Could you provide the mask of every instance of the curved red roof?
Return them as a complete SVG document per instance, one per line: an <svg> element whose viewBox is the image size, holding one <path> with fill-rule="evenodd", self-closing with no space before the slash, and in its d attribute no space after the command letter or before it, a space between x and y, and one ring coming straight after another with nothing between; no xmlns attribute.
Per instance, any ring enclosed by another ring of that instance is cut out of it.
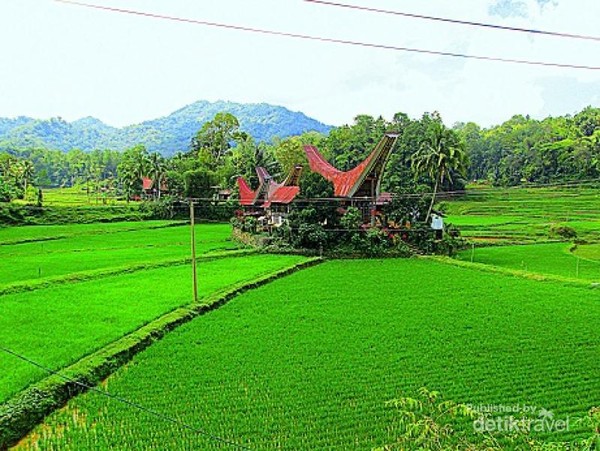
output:
<svg viewBox="0 0 600 451"><path fill-rule="evenodd" d="M332 166L319 152L317 148L313 146L304 146L311 170L320 174L334 185L334 195L337 197L352 197L364 188L365 182L369 181L375 185L375 192L371 192L370 196L375 196L378 194L380 178L390 153L398 137L398 134L386 133L366 159L350 171L341 171Z"/></svg>
<svg viewBox="0 0 600 451"><path fill-rule="evenodd" d="M253 191L243 177L238 177L238 183L240 195L240 204L245 206L256 205L262 202L263 207L269 207L272 203L281 204L290 204L300 192L300 187L295 185L298 181L302 170L302 166L296 166L282 183L276 183L264 167L257 167L256 170L260 183L256 191Z"/></svg>

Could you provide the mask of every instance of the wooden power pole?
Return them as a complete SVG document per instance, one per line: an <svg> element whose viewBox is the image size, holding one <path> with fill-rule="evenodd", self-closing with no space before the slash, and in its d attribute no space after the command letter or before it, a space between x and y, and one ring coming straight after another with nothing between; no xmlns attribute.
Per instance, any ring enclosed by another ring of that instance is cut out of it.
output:
<svg viewBox="0 0 600 451"><path fill-rule="evenodd" d="M191 248L192 268L193 288L194 302L197 303L198 301L198 293L197 276L196 253L195 230L195 215L194 202L190 200L190 213L191 235Z"/></svg>

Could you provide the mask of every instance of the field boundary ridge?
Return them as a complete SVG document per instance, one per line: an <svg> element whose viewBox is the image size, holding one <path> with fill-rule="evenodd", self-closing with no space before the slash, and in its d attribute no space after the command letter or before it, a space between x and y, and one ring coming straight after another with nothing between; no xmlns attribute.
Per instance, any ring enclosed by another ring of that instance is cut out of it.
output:
<svg viewBox="0 0 600 451"><path fill-rule="evenodd" d="M186 222L182 221L176 221L172 223L155 225L139 228L132 227L116 230L95 231L83 232L65 233L57 235L28 238L0 241L0 246L10 246L22 244L26 244L38 242L53 241L76 237L92 235L102 235L113 234L123 232L129 232L153 230L165 228L177 227L186 225ZM34 225L26 225L24 226L14 226L17 227L37 227ZM139 223L144 221L125 221L131 223Z"/></svg>
<svg viewBox="0 0 600 451"><path fill-rule="evenodd" d="M523 270L513 269L481 263L463 261L448 257L438 256L423 256L419 258L424 258L442 263L459 267L472 269L490 273L500 274L510 276L531 280L546 282L561 283L567 285L575 286L581 288L588 288L593 289L598 288L598 284L591 281L580 279L548 274L536 273Z"/></svg>
<svg viewBox="0 0 600 451"><path fill-rule="evenodd" d="M138 353L144 350L174 329L198 316L205 314L222 306L240 294L259 287L303 269L314 266L324 261L320 258L310 258L301 262L270 273L259 276L253 279L234 284L202 298L199 302L176 308L130 333L49 376L24 389L0 405L0 450L16 444L49 414L65 405L71 398L86 391L87 387L95 386L133 358Z"/></svg>
<svg viewBox="0 0 600 451"><path fill-rule="evenodd" d="M147 270L157 269L172 266L180 266L186 264L191 263L191 257L161 260L153 263L148 263L128 265L102 269L77 272L64 275L11 283L4 285L0 285L0 296L11 294L33 291L71 283L77 283L90 281L115 276ZM226 258L240 257L255 254L257 250L251 249L240 249L236 250L211 252L203 255L197 256L197 260L207 261Z"/></svg>

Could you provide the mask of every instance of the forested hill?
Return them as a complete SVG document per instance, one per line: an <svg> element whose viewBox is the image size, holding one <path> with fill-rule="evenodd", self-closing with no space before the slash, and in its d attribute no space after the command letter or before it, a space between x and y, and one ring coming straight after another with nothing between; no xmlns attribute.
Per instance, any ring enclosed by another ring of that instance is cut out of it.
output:
<svg viewBox="0 0 600 451"><path fill-rule="evenodd" d="M258 141L268 141L277 136L282 138L301 134L308 131L327 133L332 128L299 112L293 112L283 107L266 104L242 104L222 101L216 102L199 101L178 110L168 116L121 128L111 127L94 118L90 117L71 122L67 122L59 118L40 120L24 117L12 119L0 118L0 151L21 148L37 147L67 151L75 148L87 151L98 149L108 149L123 150L138 144L144 144L149 151L157 151L167 157L178 151L187 151L192 137L201 127L203 123L210 120L219 112L230 112L238 118L241 130L247 132Z"/></svg>

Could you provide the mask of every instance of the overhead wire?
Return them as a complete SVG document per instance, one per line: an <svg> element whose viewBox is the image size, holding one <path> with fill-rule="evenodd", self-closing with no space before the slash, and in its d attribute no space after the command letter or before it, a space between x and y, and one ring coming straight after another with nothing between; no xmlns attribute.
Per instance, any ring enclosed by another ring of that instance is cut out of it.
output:
<svg viewBox="0 0 600 451"><path fill-rule="evenodd" d="M471 197L495 195L518 195L527 190L532 190L548 188L583 189L592 189L600 187L600 179L587 179L570 182L554 182L513 186L500 188L496 187L443 191L435 193L438 198L451 197L462 197L467 198ZM218 200L211 197L188 197L178 200L182 204L171 206L172 211L188 211L189 202L205 203L212 207L230 207L233 199L225 200ZM336 197L321 197L317 198L297 198L295 202L313 203L336 202L347 202L351 199ZM414 191L402 193L390 193L392 199L411 198L418 198L432 196L433 192L428 191L418 192ZM115 205L89 204L75 205L71 207L90 207L116 209L122 209L134 212L137 202L129 205ZM54 206L51 202L43 206L29 205L23 205L27 210L36 211L42 211L46 208L57 207L66 207L57 202ZM539 198L554 197L557 193L549 192L540 192L535 194ZM372 197L353 198L358 201L372 200ZM580 197L579 193L573 193L573 197ZM199 204L195 206L200 208L204 205ZM513 202L505 200L501 202ZM64 193L68 195L73 193ZM565 192L560 194L564 196Z"/></svg>
<svg viewBox="0 0 600 451"><path fill-rule="evenodd" d="M101 390L94 386L86 384L45 366L35 361L0 344L0 350L18 359L69 382L73 383L83 388L100 394L110 399L137 409L155 417L179 426L183 428L204 436L215 442L219 442L226 445L241 449L250 450L248 446L214 435L202 429L197 428L168 415L146 407L118 395L113 394L107 391Z"/></svg>
<svg viewBox="0 0 600 451"><path fill-rule="evenodd" d="M482 22L455 19L412 13L408 13L395 10L391 10L364 6L323 0L304 0L305 2L329 6L385 14L399 16L409 18L449 23L453 24L487 28L498 30L550 36L555 37L596 41L600 41L600 36L595 36L551 31L527 28L500 25Z"/></svg>
<svg viewBox="0 0 600 451"><path fill-rule="evenodd" d="M245 26L193 19L134 10L106 6L70 0L54 0L55 2L116 13L135 15L144 17L199 25L217 28L228 29L259 34L292 38L314 41L386 50L433 55L438 56L449 57L525 65L596 71L600 70L600 66L595 66L541 61L466 54L462 53L416 48L358 41L345 39L324 37L320 36L265 29Z"/></svg>

